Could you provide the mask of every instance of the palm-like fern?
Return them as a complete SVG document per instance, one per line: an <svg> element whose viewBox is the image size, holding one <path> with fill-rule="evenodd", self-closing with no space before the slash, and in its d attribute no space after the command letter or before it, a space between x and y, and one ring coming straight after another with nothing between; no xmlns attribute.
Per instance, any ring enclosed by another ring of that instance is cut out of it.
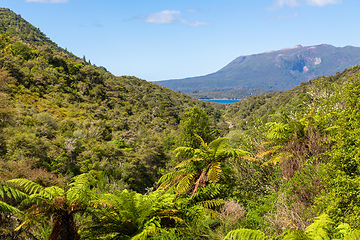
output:
<svg viewBox="0 0 360 240"><path fill-rule="evenodd" d="M100 199L98 208L94 209L92 219L90 225L84 233L85 237L98 239L103 237L107 237L107 239L121 239L125 238L138 239L146 239L151 235L164 231L163 227L171 225L178 221L182 221L177 216L177 211L173 207L173 203L174 195L157 191L149 195L144 195L134 192L124 191L116 191L115 194L106 194Z"/></svg>
<svg viewBox="0 0 360 240"><path fill-rule="evenodd" d="M224 176L223 170L226 159L244 156L247 152L239 150L228 150L227 147L228 138L219 138L213 141L209 144L205 143L199 136L201 142L201 146L198 150L190 147L178 147L175 151L175 158L185 158L185 160L181 162L175 167L177 171L169 173L161 177L159 181L160 184L159 189L167 190L173 188L177 195L190 194L190 197L197 192L199 188L204 188L209 182L213 185L221 181Z"/></svg>
<svg viewBox="0 0 360 240"><path fill-rule="evenodd" d="M2 199L9 198L7 199L21 200L25 199L27 196L27 195L9 185L4 183L0 183L0 198ZM3 201L0 201L0 212L9 213L20 213L22 212L18 209L10 205Z"/></svg>
<svg viewBox="0 0 360 240"><path fill-rule="evenodd" d="M269 238L262 232L257 230L245 229L238 229L236 230L231 231L225 236L224 240L268 240Z"/></svg>
<svg viewBox="0 0 360 240"><path fill-rule="evenodd" d="M23 206L27 208L26 214L27 218L19 228L31 223L33 219L42 214L54 216L55 222L51 233L48 239L80 239L74 221L74 214L78 212L85 212L90 205L96 200L96 196L91 189L91 185L94 184L95 179L91 173L85 173L87 174L82 174L74 178L73 181L64 188L56 187L58 186L45 187L26 179L15 179L8 181L11 183L16 185L29 195L22 203Z"/></svg>

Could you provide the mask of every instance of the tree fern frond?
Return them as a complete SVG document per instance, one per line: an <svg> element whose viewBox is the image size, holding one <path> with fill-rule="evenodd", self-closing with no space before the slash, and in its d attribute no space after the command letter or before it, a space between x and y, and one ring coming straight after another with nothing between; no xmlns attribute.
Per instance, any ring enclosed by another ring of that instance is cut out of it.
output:
<svg viewBox="0 0 360 240"><path fill-rule="evenodd" d="M218 182L220 181L222 174L221 176L222 171L221 164L220 162L215 162L210 165L209 170L207 176L209 181L214 185Z"/></svg>
<svg viewBox="0 0 360 240"><path fill-rule="evenodd" d="M42 193L40 194L46 195L48 194L42 186L27 179L24 179L21 178L17 179L12 179L7 182L15 184L23 188L25 192L26 192L29 194Z"/></svg>
<svg viewBox="0 0 360 240"><path fill-rule="evenodd" d="M184 167L185 166L191 162L194 161L203 161L203 160L202 158L194 157L192 158L190 158L183 161L176 166L175 165L175 169Z"/></svg>
<svg viewBox="0 0 360 240"><path fill-rule="evenodd" d="M66 194L66 196L70 203L74 203L76 201L78 202L89 201L94 198L95 198L95 196L91 190L91 187L95 180L94 176L90 173L85 173L75 177L73 182L69 184L70 188L68 190Z"/></svg>
<svg viewBox="0 0 360 240"><path fill-rule="evenodd" d="M269 238L262 232L258 230L244 229L238 229L236 230L230 231L225 237L223 240L268 240Z"/></svg>
<svg viewBox="0 0 360 240"><path fill-rule="evenodd" d="M11 186L7 184L1 183L0 184L0 197L3 198L6 196L9 198L11 198L17 200L21 200L26 198L27 196L26 194Z"/></svg>
<svg viewBox="0 0 360 240"><path fill-rule="evenodd" d="M179 158L181 157L185 158L192 157L194 154L194 149L190 147L179 147L174 150L175 158Z"/></svg>
<svg viewBox="0 0 360 240"><path fill-rule="evenodd" d="M216 198L221 192L223 188L223 185L219 184L211 185L213 184L209 185L208 185L204 188L199 189L199 190L190 197L190 200L196 200L209 199Z"/></svg>
<svg viewBox="0 0 360 240"><path fill-rule="evenodd" d="M194 178L196 174L197 173L190 173L183 177L178 183L176 187L176 190L177 194L182 194L186 193L189 189L192 183L193 181L194 183Z"/></svg>
<svg viewBox="0 0 360 240"><path fill-rule="evenodd" d="M227 144L229 140L229 139L225 137L220 137L222 138L219 138L213 141L209 144L209 148L212 149L214 149L216 152L219 148L220 149L224 148Z"/></svg>
<svg viewBox="0 0 360 240"><path fill-rule="evenodd" d="M327 214L321 214L321 215L315 218L314 222L305 229L305 233L309 236L315 240L322 239L330 239L329 233L334 224L334 223L331 219Z"/></svg>
<svg viewBox="0 0 360 240"><path fill-rule="evenodd" d="M201 147L205 149L206 151L208 148L208 144L206 143L205 142L199 135L195 134L195 135L200 141L200 143Z"/></svg>
<svg viewBox="0 0 360 240"><path fill-rule="evenodd" d="M281 239L286 240L313 240L313 239L307 236L304 231L295 229L290 229L283 233L281 236L285 236Z"/></svg>
<svg viewBox="0 0 360 240"><path fill-rule="evenodd" d="M21 213L23 212L18 209L2 201L0 201L0 213L4 212L9 213L13 213L13 214L17 213Z"/></svg>

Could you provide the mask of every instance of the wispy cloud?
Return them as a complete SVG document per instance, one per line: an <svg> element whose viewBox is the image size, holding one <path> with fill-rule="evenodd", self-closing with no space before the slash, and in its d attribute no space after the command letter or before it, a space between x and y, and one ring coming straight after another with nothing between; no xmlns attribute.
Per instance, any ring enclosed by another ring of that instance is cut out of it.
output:
<svg viewBox="0 0 360 240"><path fill-rule="evenodd" d="M341 0L275 0L274 6L268 9L274 9L283 7L287 6L292 7L296 7L304 5L314 6L318 6L320 7L331 4L338 4L342 3Z"/></svg>
<svg viewBox="0 0 360 240"><path fill-rule="evenodd" d="M69 1L70 0L24 0L27 2L31 2L46 3L65 3Z"/></svg>
<svg viewBox="0 0 360 240"><path fill-rule="evenodd" d="M182 17L182 15L180 11L172 10L164 10L164 11L153 13L145 17L145 22L159 24L164 24L176 22L181 21Z"/></svg>
<svg viewBox="0 0 360 240"><path fill-rule="evenodd" d="M182 11L174 10L164 10L164 11L153 13L147 16L144 16L139 19L143 19L146 22L156 24L180 23L194 27L202 26L204 25L208 25L212 24L210 22L200 21L189 21L184 18L182 13L180 12ZM188 9L187 12L196 12L196 10L192 9Z"/></svg>

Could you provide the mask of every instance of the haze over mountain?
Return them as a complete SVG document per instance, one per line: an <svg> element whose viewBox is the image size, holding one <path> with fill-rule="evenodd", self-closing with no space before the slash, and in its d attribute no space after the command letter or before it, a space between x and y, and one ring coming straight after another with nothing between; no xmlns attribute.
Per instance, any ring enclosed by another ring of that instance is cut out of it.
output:
<svg viewBox="0 0 360 240"><path fill-rule="evenodd" d="M243 97L255 94L276 91L286 90L295 87L301 83L320 76L330 76L360 62L360 48L351 46L341 47L335 47L331 45L323 44L321 45L304 47L300 45L293 47L284 49L246 56L240 56L218 71L207 75L175 80L157 81L159 85L200 98L208 98L219 97L230 98Z"/></svg>

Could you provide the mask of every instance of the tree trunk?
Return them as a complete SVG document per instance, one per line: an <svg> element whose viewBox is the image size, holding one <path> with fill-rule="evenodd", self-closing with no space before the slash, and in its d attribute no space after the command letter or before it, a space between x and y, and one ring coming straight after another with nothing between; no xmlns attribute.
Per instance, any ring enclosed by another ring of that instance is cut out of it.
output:
<svg viewBox="0 0 360 240"><path fill-rule="evenodd" d="M48 240L79 240L80 238L79 234L77 233L77 229L75 224L74 222L73 215L68 213L64 211L64 212L60 213L56 218L54 226Z"/></svg>

